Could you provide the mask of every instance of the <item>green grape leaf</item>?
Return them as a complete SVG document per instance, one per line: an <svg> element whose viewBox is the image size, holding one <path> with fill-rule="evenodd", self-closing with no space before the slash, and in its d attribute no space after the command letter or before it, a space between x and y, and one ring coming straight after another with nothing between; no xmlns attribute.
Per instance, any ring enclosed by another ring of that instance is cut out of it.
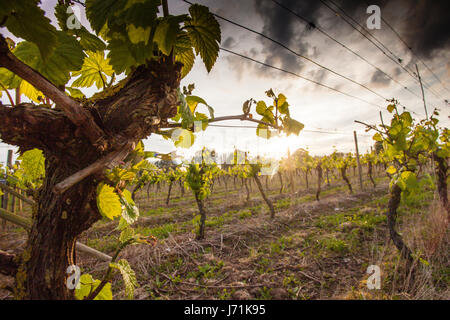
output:
<svg viewBox="0 0 450 320"><path fill-rule="evenodd" d="M207 104L205 100L200 97L191 95L190 96L186 96L185 100L192 114L194 114L195 111L199 103L203 104L207 107L210 114L211 118L214 118L214 111L212 107Z"/></svg>
<svg viewBox="0 0 450 320"><path fill-rule="evenodd" d="M416 175L413 172L409 171L403 171L397 181L397 183L402 190L403 191L407 190L408 191L413 191L419 186Z"/></svg>
<svg viewBox="0 0 450 320"><path fill-rule="evenodd" d="M12 34L19 38L26 40L32 43L37 47L39 54L45 62L49 58L57 46L57 41L56 28L51 24L49 19L44 15L45 13L42 9L38 7L38 1L34 0L16 0L12 1L2 1L0 7L0 21L4 21L4 24Z"/></svg>
<svg viewBox="0 0 450 320"><path fill-rule="evenodd" d="M101 182L97 188L97 206L100 212L103 216L113 220L116 216L120 216L122 213L122 205L119 197L112 187Z"/></svg>
<svg viewBox="0 0 450 320"><path fill-rule="evenodd" d="M7 69L3 68L0 68L0 83L8 89L14 89L19 87L22 81L22 79Z"/></svg>
<svg viewBox="0 0 450 320"><path fill-rule="evenodd" d="M105 76L112 76L113 72L112 66L109 63L109 59L105 59L102 50L97 52L87 52L87 57L84 59L84 63L81 70L72 72L72 76L75 77L80 76L72 84L73 87L90 87L95 84L98 89L106 87L107 77Z"/></svg>
<svg viewBox="0 0 450 320"><path fill-rule="evenodd" d="M386 172L391 175L395 174L397 171L397 169L393 166L389 166L387 170L386 168Z"/></svg>
<svg viewBox="0 0 450 320"><path fill-rule="evenodd" d="M279 110L280 114L289 114L289 105L286 101L278 107L278 112Z"/></svg>
<svg viewBox="0 0 450 320"><path fill-rule="evenodd" d="M81 23L73 12L72 7L67 3L58 2L55 8L55 16L61 29L69 35L79 37L79 41L84 50L91 51L102 51L106 49L106 44L99 38L93 34L89 32L86 28L81 25ZM72 23L76 26L69 29L68 23Z"/></svg>
<svg viewBox="0 0 450 320"><path fill-rule="evenodd" d="M119 240L121 244L124 244L129 241L135 237L135 234L134 229L128 226L127 227L126 226L120 234L119 239Z"/></svg>
<svg viewBox="0 0 450 320"><path fill-rule="evenodd" d="M221 35L220 26L214 16L210 13L208 8L205 6L194 4L189 9L191 17L185 24L184 28L188 31L188 35L190 38L197 54L200 54L208 72L210 72L218 56L219 48L219 44L221 40Z"/></svg>
<svg viewBox="0 0 450 320"><path fill-rule="evenodd" d="M279 109L280 107L281 106L285 103L287 99L285 95L281 93L278 96L277 101L277 105Z"/></svg>
<svg viewBox="0 0 450 320"><path fill-rule="evenodd" d="M180 90L178 87L177 91L180 104L178 107L178 115L179 113L181 120L182 118L182 126L184 129L189 128L193 125L194 117L193 119L193 114L187 102L183 93L182 94Z"/></svg>
<svg viewBox="0 0 450 320"><path fill-rule="evenodd" d="M287 117L284 121L284 129L286 133L289 136L291 134L299 135L300 131L303 130L304 126L303 124L291 118Z"/></svg>
<svg viewBox="0 0 450 320"><path fill-rule="evenodd" d="M177 17L168 17L160 21L157 26L155 32L154 36L154 40L163 54L168 55L171 53L174 46L177 40L177 36L180 30L179 22Z"/></svg>
<svg viewBox="0 0 450 320"><path fill-rule="evenodd" d="M151 58L153 54L151 48L152 50L152 43L149 42L146 46L143 42L134 45L130 42L118 39L112 39L109 43L107 49L109 50L108 57L110 59L110 63L117 74L124 72L127 74L131 71L132 67L144 64L147 60Z"/></svg>
<svg viewBox="0 0 450 320"><path fill-rule="evenodd" d="M271 135L271 132L266 125L260 124L258 124L256 131L257 136L258 136L265 139L270 139Z"/></svg>
<svg viewBox="0 0 450 320"><path fill-rule="evenodd" d="M89 51L104 51L106 48L106 44L99 38L93 34L91 33L83 27L84 28L78 29L80 30L76 29L76 32L73 33L79 37L80 37L80 44L83 48L84 50Z"/></svg>
<svg viewBox="0 0 450 320"><path fill-rule="evenodd" d="M82 92L82 91L76 88L68 87L64 88L66 89L71 97L81 99L85 99L86 97Z"/></svg>
<svg viewBox="0 0 450 320"><path fill-rule="evenodd" d="M404 125L409 126L412 124L413 120L410 113L408 112L403 112L400 117L404 122Z"/></svg>
<svg viewBox="0 0 450 320"><path fill-rule="evenodd" d="M263 101L258 101L256 107L256 112L261 115L264 116L267 109L266 103Z"/></svg>
<svg viewBox="0 0 450 320"><path fill-rule="evenodd" d="M136 61L133 56L129 48L125 42L119 39L113 39L109 41L107 49L109 50L108 56L110 63L113 67L116 73L119 74L125 71L127 74L129 71L131 66L135 65Z"/></svg>
<svg viewBox="0 0 450 320"><path fill-rule="evenodd" d="M67 35L61 31L57 31L57 47L45 62L41 57L38 48L34 43L26 41L18 43L13 52L16 57L39 72L55 85L64 85L71 79L70 71L80 70L85 56L81 46L73 37Z"/></svg>
<svg viewBox="0 0 450 320"><path fill-rule="evenodd" d="M161 4L161 0L127 0L124 10L119 12L108 22L112 24L116 22L119 24L123 23L127 23L131 22L133 24L137 27L141 27L145 28L149 26L153 27L156 19L157 18L158 8Z"/></svg>
<svg viewBox="0 0 450 320"><path fill-rule="evenodd" d="M189 73L192 68L194 64L195 58L194 52L192 48L192 44L187 32L183 31L178 34L174 47L175 60L182 63L183 67L181 71L181 78L183 78Z"/></svg>
<svg viewBox="0 0 450 320"><path fill-rule="evenodd" d="M173 140L176 147L186 148L190 148L194 143L195 141L195 137L192 131L184 129L175 129L171 135L171 139Z"/></svg>
<svg viewBox="0 0 450 320"><path fill-rule="evenodd" d="M143 43L148 44L149 39L151 31L150 27L143 28L145 27L137 27L133 24L131 24L127 26L128 38L130 39L131 43L136 44L140 42L145 42Z"/></svg>
<svg viewBox="0 0 450 320"><path fill-rule="evenodd" d="M124 190L123 189L121 197L120 195L120 201L123 206L122 214L122 218L125 219L127 223L131 225L132 224L137 221L137 220L139 216L139 210L132 199L131 194L128 190Z"/></svg>
<svg viewBox="0 0 450 320"><path fill-rule="evenodd" d="M23 94L31 100L37 103L42 103L42 102L44 98L44 94L29 83L27 81L23 80L20 84L20 93Z"/></svg>
<svg viewBox="0 0 450 320"><path fill-rule="evenodd" d="M380 133L375 133L374 137L373 135L373 140L377 141L381 141L379 142L383 141L383 139Z"/></svg>
<svg viewBox="0 0 450 320"><path fill-rule="evenodd" d="M82 300L85 298L100 285L101 281L92 278L91 274L82 274L79 281L80 287L75 289L75 297L80 300ZM95 300L112 300L113 296L112 297L111 283L106 283L102 289L94 299Z"/></svg>
<svg viewBox="0 0 450 320"><path fill-rule="evenodd" d="M123 259L122 259L115 263L110 263L110 267L114 268L119 270L122 275L125 287L125 292L129 300L134 298L134 291L137 286L138 288L138 284L137 282L135 273L130 266L127 260Z"/></svg>
<svg viewBox="0 0 450 320"><path fill-rule="evenodd" d="M45 159L42 151L38 149L33 149L25 152L20 156L18 158L19 161L21 161L21 169L23 172L23 178L27 181L31 182L43 178L45 175Z"/></svg>
<svg viewBox="0 0 450 320"><path fill-rule="evenodd" d="M91 26L96 33L99 34L103 27L104 27L108 20L113 19L119 10L123 9L126 1L120 0L86 0L86 16L89 21Z"/></svg>

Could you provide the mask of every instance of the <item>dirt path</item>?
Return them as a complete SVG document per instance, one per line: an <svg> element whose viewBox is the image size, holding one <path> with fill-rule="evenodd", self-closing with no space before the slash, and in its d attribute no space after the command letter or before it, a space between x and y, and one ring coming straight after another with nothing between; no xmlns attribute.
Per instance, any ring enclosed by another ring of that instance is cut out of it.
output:
<svg viewBox="0 0 450 320"><path fill-rule="evenodd" d="M365 274L362 266L368 259L360 257L360 252L351 252L344 250L340 252L318 249L313 238L321 233L317 225L318 219L341 212L364 207L364 204L385 194L386 186L380 186L376 192L367 192L351 196L347 195L330 196L319 202L312 202L295 205L286 210L278 213L275 220L271 220L264 214L242 220L234 219L217 229L207 229L206 240L199 242L194 240L194 235L187 233L173 235L153 248L136 246L129 248L123 253L123 257L129 260L139 276L142 286L138 291L138 298L189 299L247 299L262 298L285 299L321 299L341 296L353 286L357 286ZM383 243L386 236L380 234Z"/></svg>

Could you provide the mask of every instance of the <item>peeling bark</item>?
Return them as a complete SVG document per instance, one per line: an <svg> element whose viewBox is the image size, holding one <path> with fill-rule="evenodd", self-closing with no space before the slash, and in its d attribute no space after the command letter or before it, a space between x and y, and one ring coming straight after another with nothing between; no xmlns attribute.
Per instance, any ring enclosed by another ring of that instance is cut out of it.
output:
<svg viewBox="0 0 450 320"><path fill-rule="evenodd" d="M375 188L376 188L376 184L373 178L372 162L370 160L368 163L368 175L374 187Z"/></svg>
<svg viewBox="0 0 450 320"><path fill-rule="evenodd" d="M169 183L167 196L166 201L166 206L169 206L171 192L173 183L171 180Z"/></svg>
<svg viewBox="0 0 450 320"><path fill-rule="evenodd" d="M206 214L206 210L205 212L203 201L199 198L197 194L194 194L200 214L200 221L198 231L196 238L196 240L203 240L205 237L205 230Z"/></svg>
<svg viewBox="0 0 450 320"><path fill-rule="evenodd" d="M283 184L283 180L282 175L280 171L277 172L280 182L280 190L279 192L281 195L284 188Z"/></svg>
<svg viewBox="0 0 450 320"><path fill-rule="evenodd" d="M435 161L436 165L436 169L435 170L437 178L437 183L438 193L442 204L447 213L448 218L450 221L450 206L448 198L447 185L447 181L448 173L447 175L448 166L447 159L442 158L434 154L433 157Z"/></svg>
<svg viewBox="0 0 450 320"><path fill-rule="evenodd" d="M350 182L347 176L346 175L346 167L342 167L344 168L341 168L341 174L342 178L346 183L351 194L353 193L352 187Z"/></svg>
<svg viewBox="0 0 450 320"><path fill-rule="evenodd" d="M258 176L256 176L255 174L254 179L261 194L264 200L268 206L270 211L270 217L273 219L275 216L275 212L274 207L271 201L266 195L264 191L261 183Z"/></svg>
<svg viewBox="0 0 450 320"><path fill-rule="evenodd" d="M102 152L83 131L83 125L77 126L66 114L57 108L51 109L29 104L22 104L12 108L0 105L0 134L3 141L20 147L21 151L37 148L43 150L46 160L46 178L36 197L37 205L33 208L32 227L16 278L16 299L74 299L73 291L66 289L67 267L72 264L76 265L75 246L77 236L101 218L96 205L96 187L104 178L101 172L87 177L60 195L52 192L56 184L100 159L126 142L137 142L155 132L177 113L178 98L177 91L179 85L181 64L164 57L157 61L151 61L145 66L138 67L135 71L119 84L83 102L82 108L105 133L109 142Z"/></svg>
<svg viewBox="0 0 450 320"><path fill-rule="evenodd" d="M395 184L392 188L390 194L390 198L388 203L387 222L390 235L391 239L396 247L400 252L402 256L410 262L414 261L413 260L411 251L405 244L401 235L397 233L396 228L397 210L400 204L401 198L401 190L399 186Z"/></svg>
<svg viewBox="0 0 450 320"><path fill-rule="evenodd" d="M321 184L323 172L321 165L318 165L316 169L317 171L318 181L318 185L316 195L316 200L319 201L320 199L319 200L321 189Z"/></svg>
<svg viewBox="0 0 450 320"><path fill-rule="evenodd" d="M0 273L1 273L8 276L15 276L16 272L17 272L18 266L17 262L15 260L15 255L8 253L4 251L0 250Z"/></svg>

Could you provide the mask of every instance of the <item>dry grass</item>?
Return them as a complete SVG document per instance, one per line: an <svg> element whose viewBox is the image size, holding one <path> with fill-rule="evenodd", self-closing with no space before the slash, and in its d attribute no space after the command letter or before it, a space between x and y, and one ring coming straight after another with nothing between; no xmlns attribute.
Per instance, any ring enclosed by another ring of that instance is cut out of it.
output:
<svg viewBox="0 0 450 320"><path fill-rule="evenodd" d="M377 238L375 232L372 242L370 256L371 263L381 267L382 275L382 290L369 290L362 286L357 295L351 295L346 298L381 299L433 300L450 300L449 279L450 263L449 246L450 242L449 225L447 214L438 200L434 199L429 207L419 215L405 217L400 229L405 241L415 254L415 261L410 265L402 259L386 233L383 239Z"/></svg>

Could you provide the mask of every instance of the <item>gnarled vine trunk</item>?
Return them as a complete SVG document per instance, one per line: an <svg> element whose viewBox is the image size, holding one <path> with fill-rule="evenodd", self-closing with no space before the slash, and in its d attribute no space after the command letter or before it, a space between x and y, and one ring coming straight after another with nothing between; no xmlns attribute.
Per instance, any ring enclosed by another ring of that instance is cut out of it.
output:
<svg viewBox="0 0 450 320"><path fill-rule="evenodd" d="M401 253L402 257L406 258L410 262L413 260L411 251L404 242L400 234L397 233L396 228L397 210L400 204L401 198L401 188L396 184L394 184L391 190L390 194L390 198L388 203L387 222L388 228L390 235L391 239L396 247Z"/></svg>
<svg viewBox="0 0 450 320"><path fill-rule="evenodd" d="M168 187L168 191L166 201L166 206L168 206L170 201L170 197L173 183L173 181L170 181Z"/></svg>
<svg viewBox="0 0 450 320"><path fill-rule="evenodd" d="M309 190L309 184L308 175L308 171L305 171L305 178L306 186L306 190Z"/></svg>
<svg viewBox="0 0 450 320"><path fill-rule="evenodd" d="M264 191L261 183L258 176L256 176L255 174L254 179L261 194L264 200L268 206L270 211L270 217L273 218L275 217L275 212L274 207L271 201L266 195Z"/></svg>
<svg viewBox="0 0 450 320"><path fill-rule="evenodd" d="M321 183L323 174L323 170L321 166L319 164L316 169L317 170L318 182L316 196L316 200L319 201L320 199L319 200L321 189Z"/></svg>
<svg viewBox="0 0 450 320"><path fill-rule="evenodd" d="M373 177L372 162L369 161L368 164L368 175L374 187L375 188L376 188L376 184Z"/></svg>
<svg viewBox="0 0 450 320"><path fill-rule="evenodd" d="M88 178L76 185L60 196L55 196L52 189L54 185L79 169L71 163L64 163L47 155L46 176L44 183L39 192L37 198L38 205L33 210L33 223L23 258L23 263L17 275L17 297L31 299L72 299L74 291L69 291L66 285L66 279L68 275L66 271L69 265L76 265L75 245L77 236L87 229L101 217L96 208L96 182L94 178ZM20 288L25 288L25 292L19 292Z"/></svg>
<svg viewBox="0 0 450 320"><path fill-rule="evenodd" d="M124 80L117 85L83 102L83 109L89 112L97 125L106 133L109 147L101 151L85 134L81 126L75 126L59 108L50 109L29 104L21 104L11 108L0 104L0 118L2 122L0 134L4 142L19 146L23 152L36 147L43 150L46 160L46 176L43 184L36 196L37 204L33 209L32 226L29 238L16 277L16 297L28 299L74 299L73 292L66 287L67 267L72 264L76 265L75 243L78 236L100 218L96 203L96 188L104 179L103 172L98 172L85 178L62 193L54 193L54 186L77 172L128 143L135 143L155 132L163 125L167 125L167 120L175 115L177 111L181 64L172 62L172 58L162 57L158 60L149 61L147 65L139 67Z"/></svg>
<svg viewBox="0 0 450 320"><path fill-rule="evenodd" d="M279 192L281 195L284 188L283 184L283 180L282 175L280 171L277 172L280 182L280 190Z"/></svg>
<svg viewBox="0 0 450 320"><path fill-rule="evenodd" d="M203 240L205 237L205 230L206 216L206 212L204 207L203 200L200 199L198 195L194 193L195 198L200 214L200 218L197 235L196 236L196 240Z"/></svg>
<svg viewBox="0 0 450 320"><path fill-rule="evenodd" d="M248 202L250 199L250 192L247 182L248 181L244 178L242 178L242 182L245 187L246 191L246 201Z"/></svg>
<svg viewBox="0 0 450 320"><path fill-rule="evenodd" d="M344 168L341 168L341 174L342 178L346 183L351 194L353 193L352 187L350 182L347 176L346 175L346 167L342 167Z"/></svg>
<svg viewBox="0 0 450 320"><path fill-rule="evenodd" d="M450 222L450 206L448 198L447 185L447 181L448 173L447 175L448 166L447 159L442 158L434 154L433 157L435 161L436 165L436 169L435 170L437 178L437 186L440 199L443 206L447 213L447 218Z"/></svg>

